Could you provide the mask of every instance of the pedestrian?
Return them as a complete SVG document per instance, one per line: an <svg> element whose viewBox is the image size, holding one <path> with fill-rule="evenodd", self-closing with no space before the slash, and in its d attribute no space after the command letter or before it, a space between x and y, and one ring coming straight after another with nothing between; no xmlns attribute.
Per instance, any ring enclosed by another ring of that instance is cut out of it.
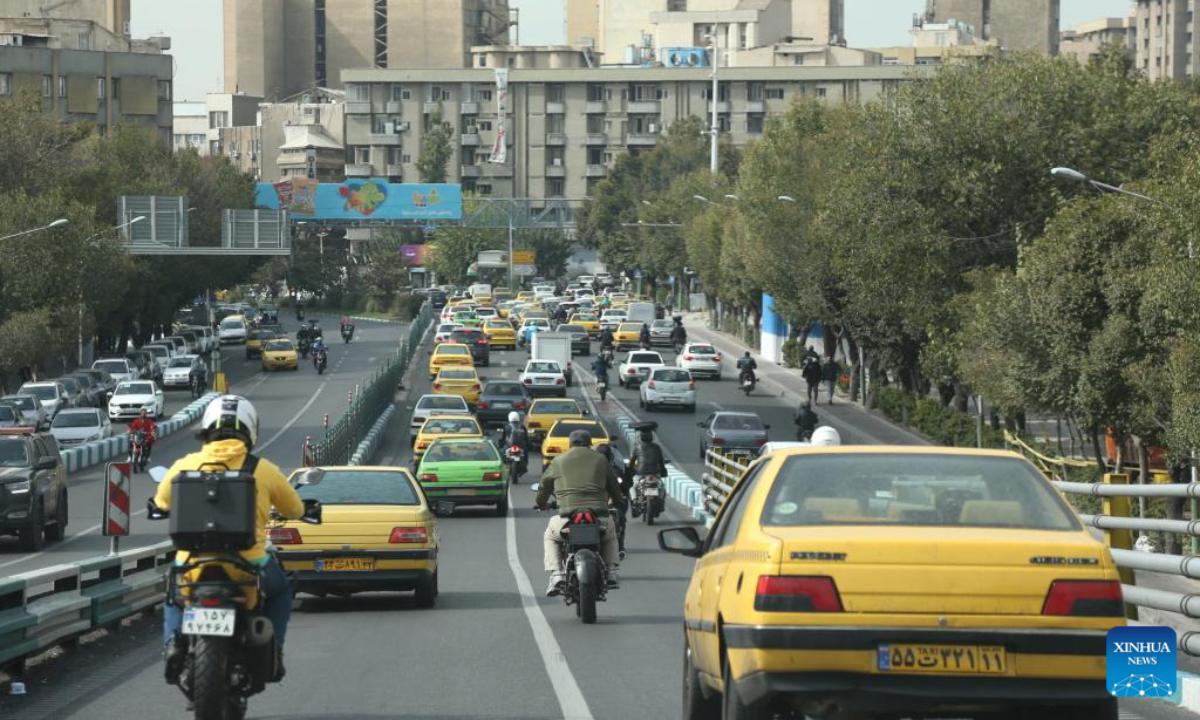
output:
<svg viewBox="0 0 1200 720"><path fill-rule="evenodd" d="M840 367L836 360L831 355L822 368L822 377L828 384L828 403L832 406L834 399L834 394L837 381L840 374Z"/></svg>
<svg viewBox="0 0 1200 720"><path fill-rule="evenodd" d="M807 398L811 403L816 404L819 402L819 388L822 375L821 363L816 356L805 359L805 363L802 369L802 375L807 385Z"/></svg>

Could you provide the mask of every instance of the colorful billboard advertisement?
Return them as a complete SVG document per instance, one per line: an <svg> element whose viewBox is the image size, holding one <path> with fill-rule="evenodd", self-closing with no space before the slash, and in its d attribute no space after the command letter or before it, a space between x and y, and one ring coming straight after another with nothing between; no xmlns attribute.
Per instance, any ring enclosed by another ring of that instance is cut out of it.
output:
<svg viewBox="0 0 1200 720"><path fill-rule="evenodd" d="M407 264L412 267L417 267L424 266L427 262L429 253L427 245L411 244L413 245L402 245L400 249L401 255Z"/></svg>
<svg viewBox="0 0 1200 720"><path fill-rule="evenodd" d="M260 209L286 210L294 217L318 220L459 220L462 216L461 185L454 184L389 183L385 180L372 178L352 179L342 183L322 183L306 178L295 178L276 183L258 183L256 203Z"/></svg>

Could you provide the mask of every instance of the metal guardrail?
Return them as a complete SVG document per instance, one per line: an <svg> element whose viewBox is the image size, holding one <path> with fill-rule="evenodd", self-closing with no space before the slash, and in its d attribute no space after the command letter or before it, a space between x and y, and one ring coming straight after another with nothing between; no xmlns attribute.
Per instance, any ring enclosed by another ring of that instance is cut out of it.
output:
<svg viewBox="0 0 1200 720"><path fill-rule="evenodd" d="M174 558L175 549L169 541L155 545L129 550L113 555L31 571L0 580L0 667L12 674L21 674L28 658L56 646L75 644L82 635L115 625L123 619L161 603L166 589L167 568Z"/></svg>
<svg viewBox="0 0 1200 720"><path fill-rule="evenodd" d="M426 300L411 325L407 337L402 340L398 349L371 378L364 388L356 388L348 398L348 408L336 421L326 427L324 436L316 441L306 439L302 454L304 466L325 465L344 465L350 463L363 440L367 439L373 426L393 400L401 379L416 356L422 339L433 321L434 313L431 303Z"/></svg>
<svg viewBox="0 0 1200 720"><path fill-rule="evenodd" d="M716 514L749 466L749 463L741 463L736 459L710 449L705 454L705 472L701 478L701 483L705 512L711 517Z"/></svg>

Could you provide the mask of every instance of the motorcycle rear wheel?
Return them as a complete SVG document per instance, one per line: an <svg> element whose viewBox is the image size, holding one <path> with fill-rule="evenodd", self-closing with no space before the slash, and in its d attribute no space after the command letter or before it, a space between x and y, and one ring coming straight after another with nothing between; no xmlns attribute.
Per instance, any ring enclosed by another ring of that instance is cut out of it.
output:
<svg viewBox="0 0 1200 720"><path fill-rule="evenodd" d="M192 679L191 686L195 720L241 720L245 714L245 704L230 690L228 672L230 641L223 638L197 636L192 639L193 646Z"/></svg>
<svg viewBox="0 0 1200 720"><path fill-rule="evenodd" d="M597 617L596 607L599 591L599 583L603 581L599 567L599 560L590 549L579 550L576 556L576 565L579 595L577 606L577 613L583 624L595 624Z"/></svg>

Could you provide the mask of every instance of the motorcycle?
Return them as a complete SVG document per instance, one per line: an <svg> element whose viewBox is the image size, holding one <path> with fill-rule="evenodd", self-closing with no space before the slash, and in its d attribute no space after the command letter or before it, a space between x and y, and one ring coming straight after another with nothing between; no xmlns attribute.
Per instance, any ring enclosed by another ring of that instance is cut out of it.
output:
<svg viewBox="0 0 1200 720"><path fill-rule="evenodd" d="M130 433L130 448L128 458L131 468L135 472L145 472L146 464L148 460L145 456L147 433L142 431L135 431Z"/></svg>
<svg viewBox="0 0 1200 720"><path fill-rule="evenodd" d="M678 341L674 341L673 346L674 351L676 355L682 354L685 344L684 342Z"/></svg>
<svg viewBox="0 0 1200 720"><path fill-rule="evenodd" d="M345 343L350 343L354 333L355 325L344 325L341 329L341 336Z"/></svg>
<svg viewBox="0 0 1200 720"><path fill-rule="evenodd" d="M326 350L314 351L313 359L314 365L317 370L319 375L323 374L326 369L328 360Z"/></svg>
<svg viewBox="0 0 1200 720"><path fill-rule="evenodd" d="M603 528L596 516L591 511L581 511L573 514L568 525L562 529L563 545L563 559L560 566L564 579L564 586L561 596L567 606L575 606L577 615L584 624L594 624L596 620L596 603L606 601L608 588L608 572L602 556L601 543ZM541 485L535 482L530 489L536 492ZM551 500L550 508L557 508L557 503Z"/></svg>
<svg viewBox="0 0 1200 720"><path fill-rule="evenodd" d="M311 342L308 337L303 337L298 340L297 347L302 358L307 358L311 347Z"/></svg>
<svg viewBox="0 0 1200 720"><path fill-rule="evenodd" d="M739 377L741 388L746 395L749 396L756 386L756 380L752 372L748 371L743 371Z"/></svg>
<svg viewBox="0 0 1200 720"><path fill-rule="evenodd" d="M615 356L615 351L613 345L604 346L601 350L601 356L612 366Z"/></svg>
<svg viewBox="0 0 1200 720"><path fill-rule="evenodd" d="M193 399L197 399L203 395L206 389L206 381L198 375L193 375L190 384L191 395Z"/></svg>
<svg viewBox="0 0 1200 720"><path fill-rule="evenodd" d="M605 401L608 390L608 380L606 376L599 376L596 381L596 388L601 401Z"/></svg>
<svg viewBox="0 0 1200 720"><path fill-rule="evenodd" d="M622 560L625 556L625 539L627 522L625 517L618 507L609 505L609 515L618 533L618 541Z"/></svg>
<svg viewBox="0 0 1200 720"><path fill-rule="evenodd" d="M518 484L520 479L526 471L527 467L525 454L521 447L517 445L513 445L508 447L504 454L504 458L510 482L513 485Z"/></svg>
<svg viewBox="0 0 1200 720"><path fill-rule="evenodd" d="M166 602L183 611L183 622L176 642L183 642L185 658L178 676L167 676L167 683L177 685L192 705L196 720L239 720L245 716L248 698L265 691L267 684L282 681L282 649L277 642L271 621L259 613L264 600L262 566L247 561L236 553L224 551L191 553L187 562L170 566L167 578ZM307 499L302 522L319 525L322 520L321 506L317 500ZM147 507L148 520L165 520L171 513L157 508L152 498ZM166 475L166 468L156 467L150 472L157 483ZM247 593L247 588L256 588L254 595ZM252 596L258 601L250 605Z"/></svg>
<svg viewBox="0 0 1200 720"><path fill-rule="evenodd" d="M813 430L811 428L797 427L796 434L797 441L802 442L810 442L812 437Z"/></svg>
<svg viewBox="0 0 1200 720"><path fill-rule="evenodd" d="M296 313L296 317L298 322L303 322L305 318L304 313L302 309L297 309Z"/></svg>
<svg viewBox="0 0 1200 720"><path fill-rule="evenodd" d="M665 491L662 479L655 475L637 476L633 485L634 491L631 495L631 515L635 518L640 516L647 525L653 525L655 520L665 509Z"/></svg>

